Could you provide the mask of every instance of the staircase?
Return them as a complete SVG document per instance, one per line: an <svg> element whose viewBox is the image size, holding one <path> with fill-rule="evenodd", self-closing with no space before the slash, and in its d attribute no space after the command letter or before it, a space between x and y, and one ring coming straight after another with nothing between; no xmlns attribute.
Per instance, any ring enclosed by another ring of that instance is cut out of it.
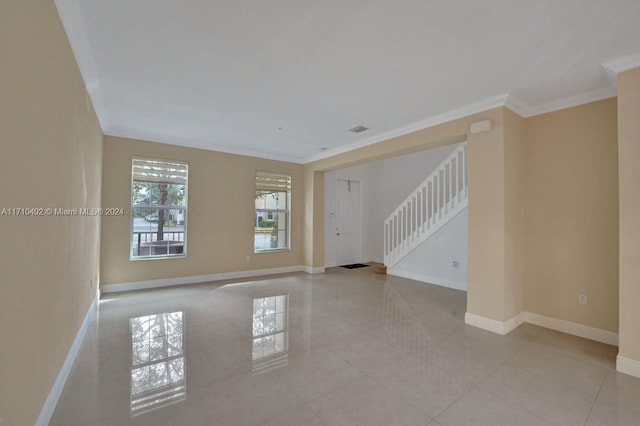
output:
<svg viewBox="0 0 640 426"><path fill-rule="evenodd" d="M399 206L384 222L384 263L387 267L391 267L407 255L468 206L468 182L466 169L467 163L467 144L464 143L447 157Z"/></svg>

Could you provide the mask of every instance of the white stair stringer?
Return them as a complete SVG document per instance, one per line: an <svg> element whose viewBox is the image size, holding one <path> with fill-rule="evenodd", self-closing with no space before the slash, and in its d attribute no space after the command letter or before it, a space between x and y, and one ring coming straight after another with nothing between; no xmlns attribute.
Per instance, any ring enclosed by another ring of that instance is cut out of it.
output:
<svg viewBox="0 0 640 426"><path fill-rule="evenodd" d="M426 240L468 206L468 181L466 169L467 161L467 144L464 143L450 154L397 208L384 222L384 264L389 268L394 265Z"/></svg>

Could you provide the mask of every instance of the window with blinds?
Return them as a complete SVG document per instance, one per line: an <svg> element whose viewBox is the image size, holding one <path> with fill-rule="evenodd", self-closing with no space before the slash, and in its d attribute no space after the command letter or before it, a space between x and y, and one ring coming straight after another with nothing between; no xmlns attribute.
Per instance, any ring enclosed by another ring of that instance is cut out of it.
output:
<svg viewBox="0 0 640 426"><path fill-rule="evenodd" d="M291 185L292 180L290 175L258 171L256 177L255 210L254 243L254 253L278 250L288 250L290 246L290 219Z"/></svg>
<svg viewBox="0 0 640 426"><path fill-rule="evenodd" d="M131 207L131 232L130 259L136 259L166 257L186 257L186 230L187 208L188 164L174 161L139 158L133 158L132 162Z"/></svg>

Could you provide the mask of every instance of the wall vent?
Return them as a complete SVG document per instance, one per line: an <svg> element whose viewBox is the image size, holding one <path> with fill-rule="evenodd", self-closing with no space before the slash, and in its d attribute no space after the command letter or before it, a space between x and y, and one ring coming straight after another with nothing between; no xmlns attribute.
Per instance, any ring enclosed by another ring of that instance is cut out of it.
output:
<svg viewBox="0 0 640 426"><path fill-rule="evenodd" d="M367 130L369 130L370 129L361 125L359 125L349 129L350 132L357 133L361 133Z"/></svg>

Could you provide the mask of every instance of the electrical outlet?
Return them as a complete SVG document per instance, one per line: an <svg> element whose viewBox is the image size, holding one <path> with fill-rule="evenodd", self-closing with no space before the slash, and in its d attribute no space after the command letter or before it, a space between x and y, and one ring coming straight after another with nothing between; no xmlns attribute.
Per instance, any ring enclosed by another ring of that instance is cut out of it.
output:
<svg viewBox="0 0 640 426"><path fill-rule="evenodd" d="M454 260L453 262L452 260L452 267L457 268L458 268L459 264L458 262Z"/></svg>
<svg viewBox="0 0 640 426"><path fill-rule="evenodd" d="M578 303L582 305L586 305L587 303L587 295L585 294L579 294L578 299Z"/></svg>
<svg viewBox="0 0 640 426"><path fill-rule="evenodd" d="M249 262L251 261L251 256L249 255L250 256L246 256L246 261Z"/></svg>

